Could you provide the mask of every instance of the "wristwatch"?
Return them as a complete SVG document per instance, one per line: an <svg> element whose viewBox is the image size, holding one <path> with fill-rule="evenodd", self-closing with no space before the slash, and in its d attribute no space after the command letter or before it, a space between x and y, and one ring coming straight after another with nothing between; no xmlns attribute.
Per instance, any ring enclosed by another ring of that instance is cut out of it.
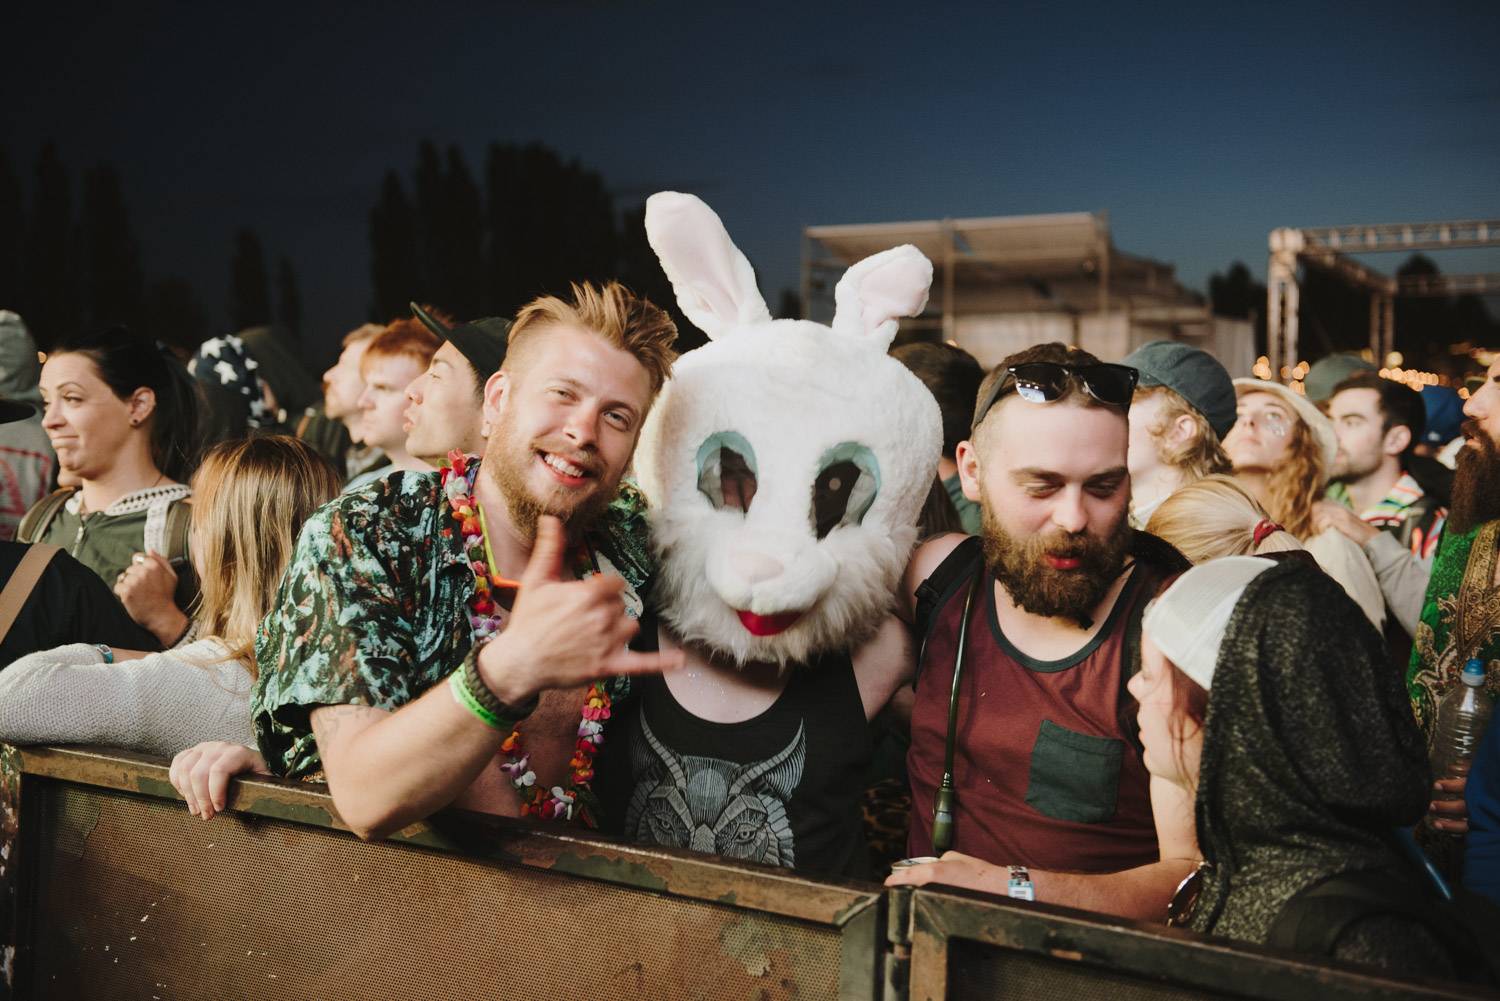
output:
<svg viewBox="0 0 1500 1001"><path fill-rule="evenodd" d="M1035 900L1034 886L1027 868L1020 865L1009 865L1008 894L1009 898L1031 901Z"/></svg>

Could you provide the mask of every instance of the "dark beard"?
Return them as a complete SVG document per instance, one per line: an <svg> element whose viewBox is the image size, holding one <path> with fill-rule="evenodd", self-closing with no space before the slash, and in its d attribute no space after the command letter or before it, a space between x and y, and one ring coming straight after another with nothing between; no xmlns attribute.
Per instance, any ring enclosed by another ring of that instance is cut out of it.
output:
<svg viewBox="0 0 1500 1001"><path fill-rule="evenodd" d="M1091 628L1093 611L1121 572L1132 533L1124 514L1103 541L1084 533L1068 536L1054 533L1018 539L1008 533L993 514L986 498L981 501L982 545L985 563L1016 604L1031 614L1072 619L1085 629ZM1058 571L1045 563L1044 555L1079 558L1078 568Z"/></svg>
<svg viewBox="0 0 1500 1001"><path fill-rule="evenodd" d="M1485 522L1500 519L1500 447L1472 421L1464 421L1463 431L1471 443L1477 443L1477 449L1468 443L1458 454L1447 526L1455 532L1462 534Z"/></svg>

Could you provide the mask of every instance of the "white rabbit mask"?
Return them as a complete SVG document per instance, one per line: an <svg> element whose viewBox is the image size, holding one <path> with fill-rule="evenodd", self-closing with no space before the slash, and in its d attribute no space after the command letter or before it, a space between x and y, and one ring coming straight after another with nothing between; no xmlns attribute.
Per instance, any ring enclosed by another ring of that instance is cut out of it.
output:
<svg viewBox="0 0 1500 1001"><path fill-rule="evenodd" d="M744 665L750 662L805 663L821 652L848 649L871 635L889 609L916 536L915 520L933 483L941 445L941 420L936 401L917 378L886 353L901 316L918 314L925 304L933 268L915 247L901 246L867 258L848 270L837 286L833 327L801 320L772 320L756 286L752 269L710 208L694 196L664 191L647 200L645 228L684 313L711 341L681 357L642 431L634 466L650 504L652 537L659 563L655 604L676 635Z"/></svg>

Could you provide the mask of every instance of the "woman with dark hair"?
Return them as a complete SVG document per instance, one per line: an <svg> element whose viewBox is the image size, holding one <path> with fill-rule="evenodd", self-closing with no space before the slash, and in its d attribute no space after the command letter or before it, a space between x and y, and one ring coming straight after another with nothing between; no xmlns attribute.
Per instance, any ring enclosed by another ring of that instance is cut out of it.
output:
<svg viewBox="0 0 1500 1001"><path fill-rule="evenodd" d="M183 366L149 338L118 327L102 332L64 338L54 347L43 366L40 387L45 409L42 424L57 454L61 473L76 484L47 496L25 514L17 536L23 541L57 543L112 586L133 618L169 647L185 638L190 625L185 610L198 591L188 552L188 477L196 460L198 416L194 387Z"/></svg>
<svg viewBox="0 0 1500 1001"><path fill-rule="evenodd" d="M1196 565L1153 602L1144 615L1141 668L1127 686L1137 702L1145 765L1154 779L1182 789L1204 863L1179 894L1177 922L1195 930L1262 945L1301 948L1296 920L1305 894L1347 878L1375 879L1398 899L1417 901L1436 895L1423 871L1408 858L1397 833L1422 819L1428 801L1428 769L1424 742L1412 717L1400 677L1386 666L1383 640L1334 580L1304 564L1252 557L1228 557ZM1414 914L1376 908L1339 928L1326 928L1325 954L1410 975L1445 976L1454 973L1445 944ZM1197 892L1189 905L1186 891L1194 879Z"/></svg>

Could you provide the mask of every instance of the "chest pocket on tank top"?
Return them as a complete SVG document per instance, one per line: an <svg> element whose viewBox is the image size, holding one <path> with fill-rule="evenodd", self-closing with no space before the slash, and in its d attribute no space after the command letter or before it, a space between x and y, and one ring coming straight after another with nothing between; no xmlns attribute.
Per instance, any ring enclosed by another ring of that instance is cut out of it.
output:
<svg viewBox="0 0 1500 1001"><path fill-rule="evenodd" d="M1031 753L1026 803L1044 815L1060 820L1084 823L1100 823L1111 819L1115 814L1124 746L1121 740L1078 733L1044 719Z"/></svg>

